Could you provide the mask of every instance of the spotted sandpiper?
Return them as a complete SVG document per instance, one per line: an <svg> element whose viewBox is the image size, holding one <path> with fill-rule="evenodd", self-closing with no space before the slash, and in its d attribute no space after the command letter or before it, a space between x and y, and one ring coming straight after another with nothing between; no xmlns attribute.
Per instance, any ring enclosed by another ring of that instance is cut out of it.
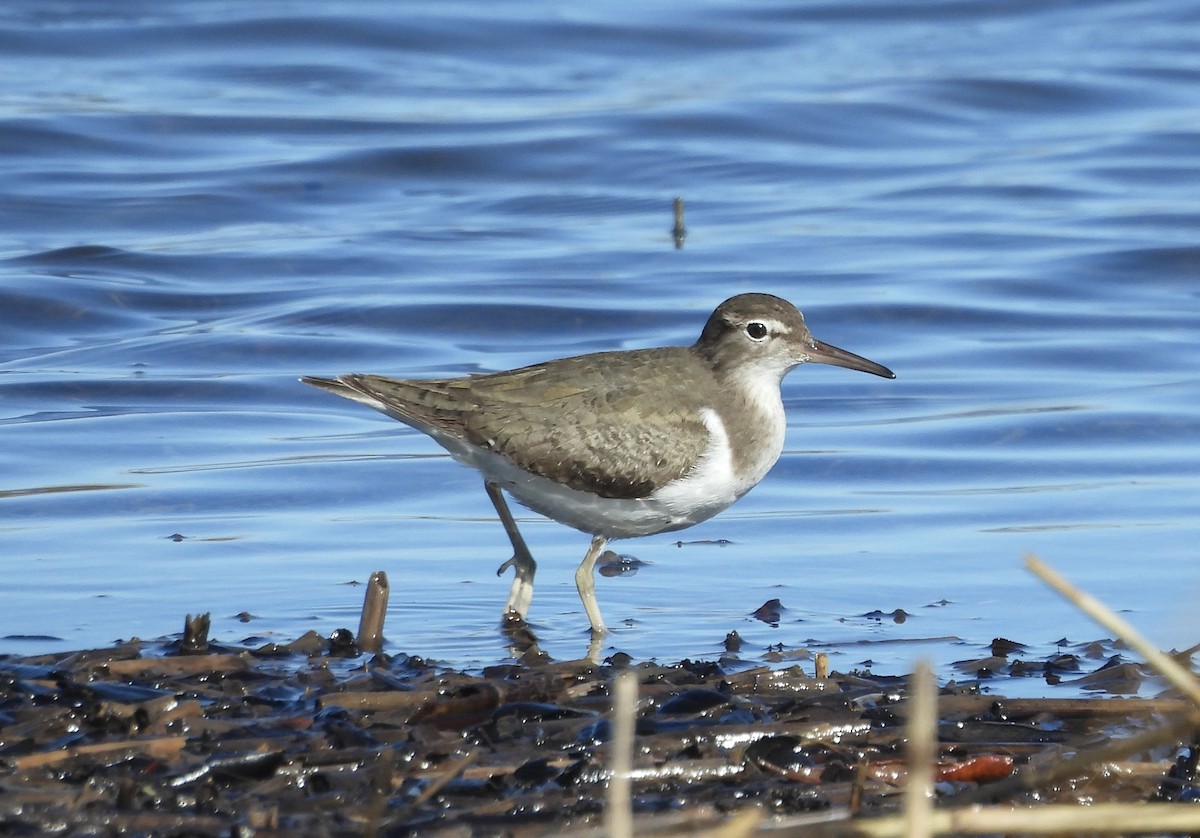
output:
<svg viewBox="0 0 1200 838"><path fill-rule="evenodd" d="M502 489L536 512L593 536L589 548L575 575L577 588L595 636L606 632L594 591L593 567L609 541L682 529L705 520L728 507L759 483L783 451L786 421L780 386L784 376L801 363L816 362L896 378L886 367L812 338L801 312L783 298L751 292L733 297L717 306L694 345L605 352L566 358L508 371L445 379L396 379L366 374L348 374L333 379L305 376L301 381L372 407L431 436L460 463L478 469L515 552L497 571L515 570L505 612L524 618L531 601L536 564L508 507Z"/></svg>

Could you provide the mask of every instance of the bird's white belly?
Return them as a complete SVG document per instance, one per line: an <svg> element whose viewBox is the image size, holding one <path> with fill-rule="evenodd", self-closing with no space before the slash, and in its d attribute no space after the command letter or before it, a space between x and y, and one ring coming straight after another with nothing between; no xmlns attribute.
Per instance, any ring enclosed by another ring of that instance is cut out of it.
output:
<svg viewBox="0 0 1200 838"><path fill-rule="evenodd" d="M472 448L468 452L451 451L457 460L482 472L486 479L498 485L524 505L545 516L586 533L613 538L630 538L684 528L714 515L734 500L719 504L711 504L703 510L691 509L666 502L656 493L648 497L636 499L607 498L578 490L523 470L501 455Z"/></svg>
<svg viewBox="0 0 1200 838"><path fill-rule="evenodd" d="M708 519L728 507L759 482L777 456L782 444L782 435L774 452L752 473L738 477L735 473L728 435L716 411L705 409L701 417L710 435L710 446L694 469L685 477L663 486L647 497L638 499L606 498L575 489L523 470L502 455L471 446L455 438L431 433L460 463L478 469L487 479L506 490L524 505L548 517L586 533L613 538L629 538L682 529Z"/></svg>
<svg viewBox="0 0 1200 838"><path fill-rule="evenodd" d="M495 480L524 505L544 515L581 531L614 539L636 537L685 528L714 515L729 504L708 505L703 509L682 510L664 502L655 495L639 499L606 498L570 488L546 479L521 472L516 480Z"/></svg>

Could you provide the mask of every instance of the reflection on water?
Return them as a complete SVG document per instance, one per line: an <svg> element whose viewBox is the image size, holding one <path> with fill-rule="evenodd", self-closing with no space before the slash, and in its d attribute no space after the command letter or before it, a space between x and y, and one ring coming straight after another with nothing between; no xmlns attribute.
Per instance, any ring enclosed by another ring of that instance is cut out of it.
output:
<svg viewBox="0 0 1200 838"><path fill-rule="evenodd" d="M918 654L948 664L982 655L997 635L1023 643L1032 658L1098 634L1022 571L1020 556L1036 550L1165 645L1191 646L1200 440L1196 172L1200 165L1200 48L1191 5L1167 0L1085 7L954 3L925 8L863 3L824 7L704 5L681 17L651 7L440 6L398 14L388 3L334 9L248 3L216 10L190 0L99 9L82 3L0 17L9 86L0 113L0 276L0 531L7 560L0 651L80 646L178 631L184 614L212 610L216 636L280 639L357 624L356 581L382 568L393 581L389 647L474 668L510 653L496 625L509 580L493 576L509 549L477 480L417 433L306 389L296 377L357 371L429 377L508 368L566 354L692 342L714 305L749 289L793 299L822 338L888 364L900 378L880 383L802 367L784 383L790 425L785 456L763 484L730 511L686 533L617 543L622 562L596 586L616 629L600 651L662 661L719 656L736 630L745 661L778 663L821 643L838 667L904 671ZM530 628L553 657L581 656L588 643L571 576L587 537L519 512L541 570ZM685 200L687 236L677 248L675 196ZM751 616L769 600L781 602L777 625Z"/></svg>

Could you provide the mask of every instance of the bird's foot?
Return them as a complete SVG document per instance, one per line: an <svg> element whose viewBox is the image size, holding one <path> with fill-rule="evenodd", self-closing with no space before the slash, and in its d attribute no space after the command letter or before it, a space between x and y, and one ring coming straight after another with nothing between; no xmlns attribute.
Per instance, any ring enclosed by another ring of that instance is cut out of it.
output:
<svg viewBox="0 0 1200 838"><path fill-rule="evenodd" d="M575 573L577 589L589 620L593 637L603 637L607 631L594 591L594 567L609 540L602 536L594 536L588 551Z"/></svg>
<svg viewBox="0 0 1200 838"><path fill-rule="evenodd" d="M533 594L533 582L531 577L527 578L518 573L513 581L505 610L506 617L511 614L523 620L528 612Z"/></svg>
<svg viewBox="0 0 1200 838"><path fill-rule="evenodd" d="M536 564L531 555L527 552L518 551L498 568L497 575L502 575L511 567L514 571L514 577L505 609L506 615L512 613L523 619L527 613L532 599L533 591L533 583L536 570Z"/></svg>

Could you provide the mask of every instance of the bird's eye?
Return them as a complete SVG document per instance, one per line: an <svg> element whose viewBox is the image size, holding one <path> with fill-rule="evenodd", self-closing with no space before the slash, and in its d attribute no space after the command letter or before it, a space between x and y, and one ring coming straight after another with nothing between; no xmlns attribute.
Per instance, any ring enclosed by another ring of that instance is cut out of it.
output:
<svg viewBox="0 0 1200 838"><path fill-rule="evenodd" d="M757 321L752 321L746 325L745 332L753 341L762 341L768 334L768 328L764 323Z"/></svg>

